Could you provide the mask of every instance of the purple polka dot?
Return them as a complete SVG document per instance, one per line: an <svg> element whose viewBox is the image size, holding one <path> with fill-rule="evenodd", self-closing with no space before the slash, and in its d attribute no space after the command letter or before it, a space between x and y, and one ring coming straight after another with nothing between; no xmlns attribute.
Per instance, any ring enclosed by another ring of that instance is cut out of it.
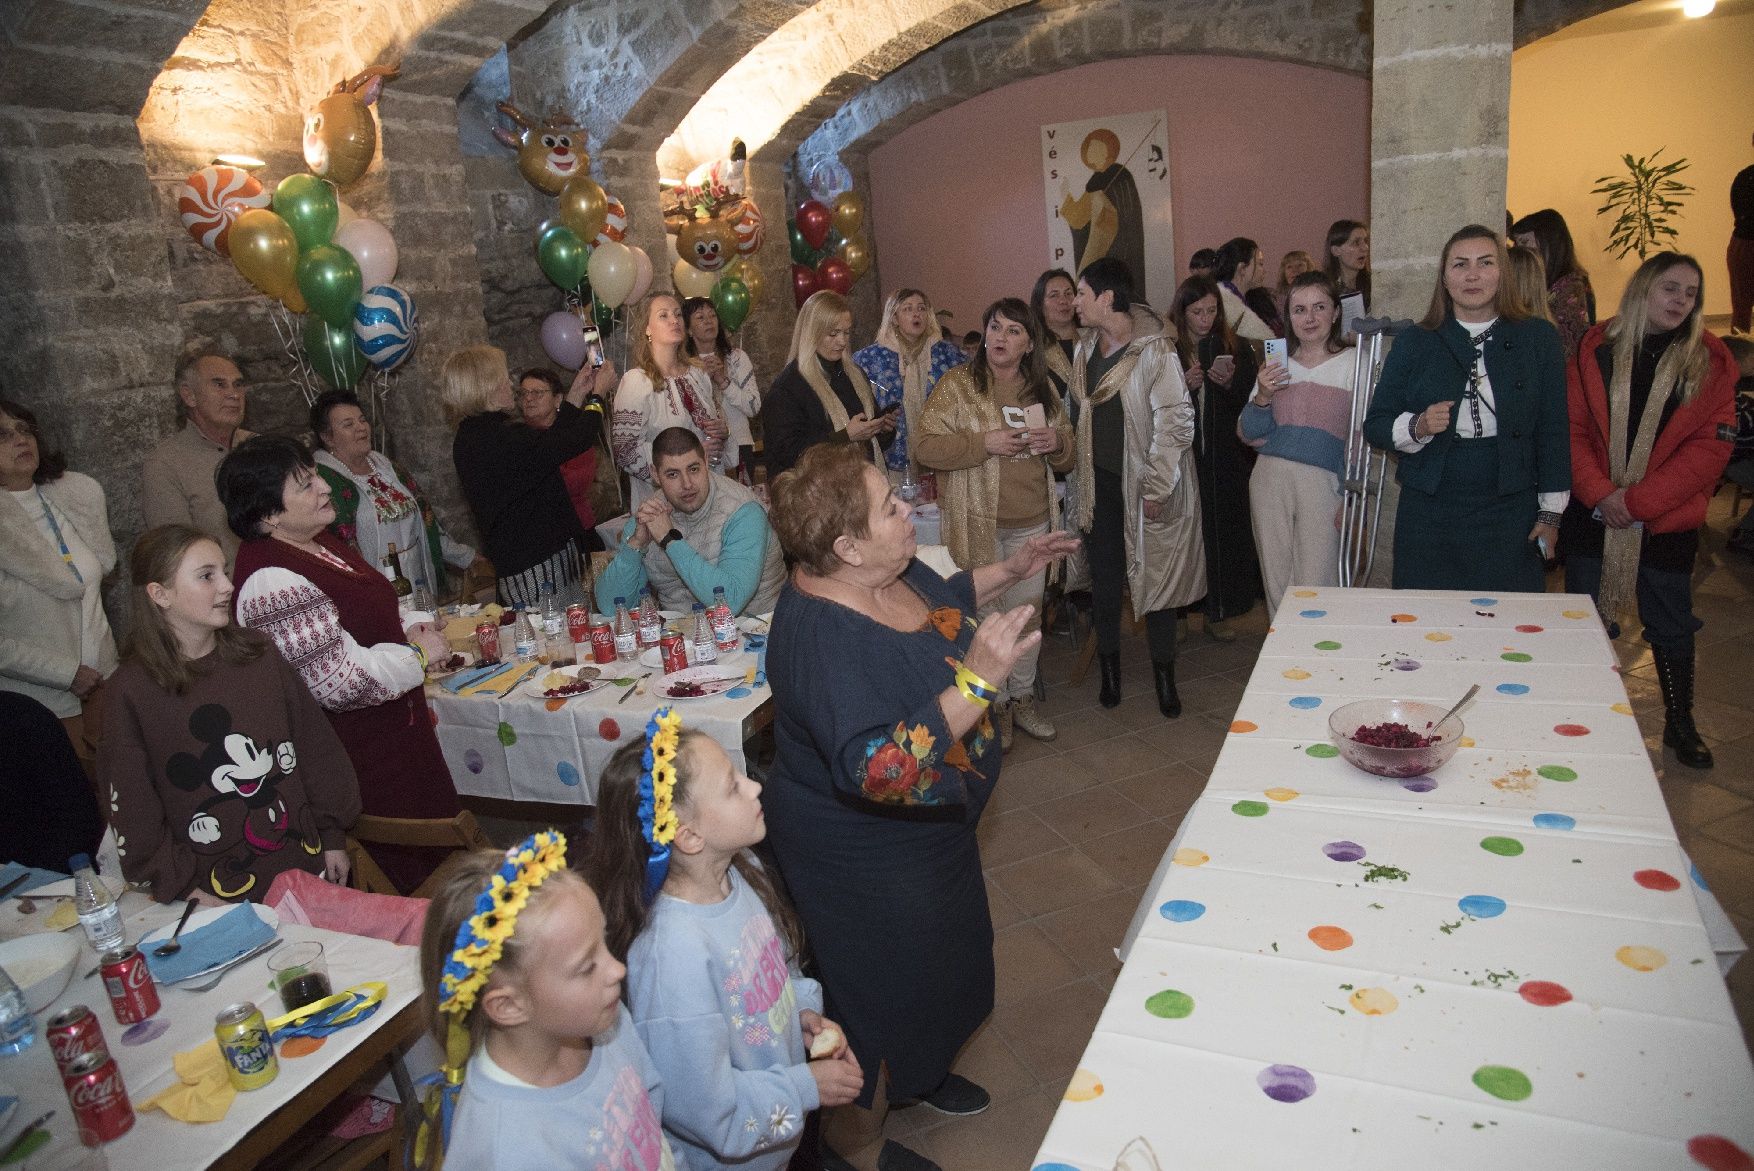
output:
<svg viewBox="0 0 1754 1171"><path fill-rule="evenodd" d="M1347 840L1339 840L1325 844L1322 848L1324 854L1330 859L1337 862L1354 862L1362 859L1367 855L1364 847L1355 842Z"/></svg>
<svg viewBox="0 0 1754 1171"><path fill-rule="evenodd" d="M1265 1068L1257 1076L1257 1083L1266 1095L1276 1101L1289 1104L1304 1101L1316 1091L1315 1079L1308 1070L1290 1064L1274 1064Z"/></svg>
<svg viewBox="0 0 1754 1171"><path fill-rule="evenodd" d="M1389 665L1394 669L1400 671L1413 671L1421 669L1422 665L1419 661L1407 658L1396 658Z"/></svg>
<svg viewBox="0 0 1754 1171"><path fill-rule="evenodd" d="M480 752L476 749L470 748L465 751L463 760L466 768L473 774L479 774L483 771L485 762Z"/></svg>
<svg viewBox="0 0 1754 1171"><path fill-rule="evenodd" d="M169 1022L163 1017L156 1017L135 1024L124 1031L121 1039L123 1044L131 1047L146 1044L164 1034L169 1029Z"/></svg>
<svg viewBox="0 0 1754 1171"><path fill-rule="evenodd" d="M1429 776L1418 776L1401 781L1402 787L1408 791L1416 793L1424 793L1432 791L1438 787L1435 779Z"/></svg>

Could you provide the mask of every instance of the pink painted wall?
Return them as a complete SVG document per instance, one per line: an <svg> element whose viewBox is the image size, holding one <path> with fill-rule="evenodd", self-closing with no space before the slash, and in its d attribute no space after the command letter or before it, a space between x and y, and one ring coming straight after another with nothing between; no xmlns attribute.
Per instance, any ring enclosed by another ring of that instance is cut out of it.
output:
<svg viewBox="0 0 1754 1171"><path fill-rule="evenodd" d="M1274 280L1280 255L1297 247L1318 254L1327 225L1339 218L1366 218L1369 172L1369 85L1364 77L1289 63L1230 57L1152 56L1089 64L999 88L927 118L872 152L870 166L873 227L881 292L909 285L925 289L938 309L952 309L957 333L978 327L981 310L1001 295L1027 297L1035 278L1049 266L1040 125L1163 107L1168 115L1174 249L1178 274L1193 251L1245 234L1262 244ZM868 338L878 323L860 321L854 332Z"/></svg>

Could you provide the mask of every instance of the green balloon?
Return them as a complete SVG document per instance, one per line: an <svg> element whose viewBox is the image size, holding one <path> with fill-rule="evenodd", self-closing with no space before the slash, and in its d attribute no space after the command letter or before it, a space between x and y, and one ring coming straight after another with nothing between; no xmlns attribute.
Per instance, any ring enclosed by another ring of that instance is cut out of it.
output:
<svg viewBox="0 0 1754 1171"><path fill-rule="evenodd" d="M593 301L594 318L598 326L600 337L607 338L612 334L614 328L616 309L600 301Z"/></svg>
<svg viewBox="0 0 1754 1171"><path fill-rule="evenodd" d="M788 221L788 232L790 253L792 261L799 264L804 264L814 267L812 259L815 253L803 236L795 221Z"/></svg>
<svg viewBox="0 0 1754 1171"><path fill-rule="evenodd" d="M339 208L335 189L329 182L314 175L301 173L289 176L277 185L271 209L291 227L301 253L329 242L338 224Z"/></svg>
<svg viewBox="0 0 1754 1171"><path fill-rule="evenodd" d="M573 230L558 222L548 221L538 228L537 245L537 257L544 274L556 285L564 290L575 290L585 278L590 253L585 244Z"/></svg>
<svg viewBox="0 0 1754 1171"><path fill-rule="evenodd" d="M336 389L353 389L367 368L367 359L355 344L351 328L333 326L313 313L306 318L302 334L307 359L322 378Z"/></svg>
<svg viewBox="0 0 1754 1171"><path fill-rule="evenodd" d="M351 327L354 310L360 300L363 289L360 268L350 253L335 245L321 244L301 255L296 268L297 282L311 313L334 327L346 329Z"/></svg>
<svg viewBox="0 0 1754 1171"><path fill-rule="evenodd" d="M740 328L747 316L751 306L751 295L745 282L734 276L722 276L716 282L711 291L710 297L721 324L729 331L735 332Z"/></svg>

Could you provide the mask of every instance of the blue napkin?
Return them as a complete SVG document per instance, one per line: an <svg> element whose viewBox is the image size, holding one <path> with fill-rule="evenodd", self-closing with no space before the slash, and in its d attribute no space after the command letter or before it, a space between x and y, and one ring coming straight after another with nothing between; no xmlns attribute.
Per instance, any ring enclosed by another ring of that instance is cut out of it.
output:
<svg viewBox="0 0 1754 1171"><path fill-rule="evenodd" d="M153 978L160 984L174 983L248 953L274 939L275 931L260 919L249 904L240 904L210 923L195 929L186 929L180 937L181 950L172 956L160 958L152 950L163 938L141 946Z"/></svg>
<svg viewBox="0 0 1754 1171"><path fill-rule="evenodd" d="M19 887L10 892L8 897L16 897L42 886L67 879L68 875L38 868L28 867L9 861L0 864L0 888L4 886L23 873L31 875Z"/></svg>

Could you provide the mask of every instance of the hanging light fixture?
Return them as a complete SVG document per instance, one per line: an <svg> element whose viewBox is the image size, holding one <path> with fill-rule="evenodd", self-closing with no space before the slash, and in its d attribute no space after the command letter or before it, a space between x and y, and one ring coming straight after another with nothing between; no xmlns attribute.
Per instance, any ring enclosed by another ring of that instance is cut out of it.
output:
<svg viewBox="0 0 1754 1171"><path fill-rule="evenodd" d="M1716 0L1683 0L1682 9L1683 15L1688 18L1699 18L1710 14L1716 8Z"/></svg>

